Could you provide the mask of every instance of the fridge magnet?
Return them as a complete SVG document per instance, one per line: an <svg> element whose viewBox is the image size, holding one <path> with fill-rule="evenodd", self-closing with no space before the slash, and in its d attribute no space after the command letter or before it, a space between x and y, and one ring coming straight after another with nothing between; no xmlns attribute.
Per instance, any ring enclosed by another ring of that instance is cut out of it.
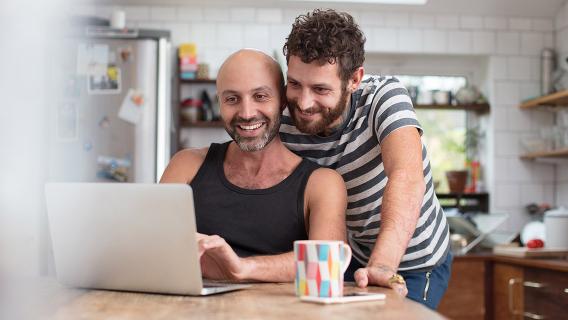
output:
<svg viewBox="0 0 568 320"><path fill-rule="evenodd" d="M133 124L137 124L141 117L142 112L142 108L144 104L144 98L143 94L139 91L135 89L130 89L126 95L123 100L122 104L119 110L118 117L123 120L129 122Z"/></svg>
<svg viewBox="0 0 568 320"><path fill-rule="evenodd" d="M125 47L122 47L118 49L119 54L122 61L123 62L129 62L131 58L132 54L132 48L129 46Z"/></svg>
<svg viewBox="0 0 568 320"><path fill-rule="evenodd" d="M121 73L120 69L115 66L109 66L105 74L103 75L94 75L92 74L87 77L87 88L88 94L119 94L121 91Z"/></svg>
<svg viewBox="0 0 568 320"><path fill-rule="evenodd" d="M98 169L97 173L97 177L101 178L120 182L124 182L128 180L128 170L131 165L131 160L126 158L118 158L107 156L98 155L97 160Z"/></svg>
<svg viewBox="0 0 568 320"><path fill-rule="evenodd" d="M109 127L110 125L110 121L109 117L105 115L100 119L98 123L99 127L104 129Z"/></svg>
<svg viewBox="0 0 568 320"><path fill-rule="evenodd" d="M77 140L78 136L78 111L77 104L73 101L68 101L63 103L57 108L56 117L56 136L59 141L73 141Z"/></svg>
<svg viewBox="0 0 568 320"><path fill-rule="evenodd" d="M83 150L87 152L91 151L93 147L92 142L90 141L85 141L83 144Z"/></svg>
<svg viewBox="0 0 568 320"><path fill-rule="evenodd" d="M106 72L108 61L108 55L109 49L108 45L98 44L88 44L82 43L78 45L77 60L77 75L104 75Z"/></svg>

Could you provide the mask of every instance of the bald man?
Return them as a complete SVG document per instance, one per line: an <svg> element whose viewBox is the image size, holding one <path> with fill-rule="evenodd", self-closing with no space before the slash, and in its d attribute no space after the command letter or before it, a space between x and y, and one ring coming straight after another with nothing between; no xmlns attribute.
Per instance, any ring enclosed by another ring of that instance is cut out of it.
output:
<svg viewBox="0 0 568 320"><path fill-rule="evenodd" d="M275 60L260 51L245 49L232 54L220 68L216 84L223 123L232 140L222 144L212 144L209 148L182 150L174 156L161 179L161 183L187 183L193 187L195 202L199 252L203 276L210 279L225 280L247 280L273 282L286 282L294 280L293 241L307 239L345 240L345 214L347 198L343 178L333 170L323 168L290 152L282 143L278 135L281 113L285 107L284 98L284 82L282 72Z"/></svg>

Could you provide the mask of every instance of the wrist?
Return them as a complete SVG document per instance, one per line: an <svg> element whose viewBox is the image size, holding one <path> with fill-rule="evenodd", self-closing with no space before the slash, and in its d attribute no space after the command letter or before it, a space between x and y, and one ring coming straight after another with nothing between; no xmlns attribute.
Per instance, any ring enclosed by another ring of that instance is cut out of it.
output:
<svg viewBox="0 0 568 320"><path fill-rule="evenodd" d="M236 275L235 273L236 280L253 280L254 271L256 263L255 262L254 257L248 257L246 258L240 258L241 262L241 267L238 273Z"/></svg>

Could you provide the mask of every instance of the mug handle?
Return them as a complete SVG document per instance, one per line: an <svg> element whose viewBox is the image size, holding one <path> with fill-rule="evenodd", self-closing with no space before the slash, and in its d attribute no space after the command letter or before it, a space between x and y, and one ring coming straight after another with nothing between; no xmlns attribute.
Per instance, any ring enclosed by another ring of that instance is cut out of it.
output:
<svg viewBox="0 0 568 320"><path fill-rule="evenodd" d="M344 261L342 261L344 264L342 270L342 274L345 273L349 266L352 258L352 251L350 247L347 243L342 243L343 248L344 252Z"/></svg>

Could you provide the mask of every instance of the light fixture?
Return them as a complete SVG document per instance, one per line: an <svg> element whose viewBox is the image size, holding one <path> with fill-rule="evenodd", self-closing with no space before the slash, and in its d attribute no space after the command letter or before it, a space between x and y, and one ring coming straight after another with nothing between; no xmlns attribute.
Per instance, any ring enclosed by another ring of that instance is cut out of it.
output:
<svg viewBox="0 0 568 320"><path fill-rule="evenodd" d="M347 3L351 3L372 4L381 4L404 5L425 5L428 0L292 0L290 1L303 2L326 2Z"/></svg>

